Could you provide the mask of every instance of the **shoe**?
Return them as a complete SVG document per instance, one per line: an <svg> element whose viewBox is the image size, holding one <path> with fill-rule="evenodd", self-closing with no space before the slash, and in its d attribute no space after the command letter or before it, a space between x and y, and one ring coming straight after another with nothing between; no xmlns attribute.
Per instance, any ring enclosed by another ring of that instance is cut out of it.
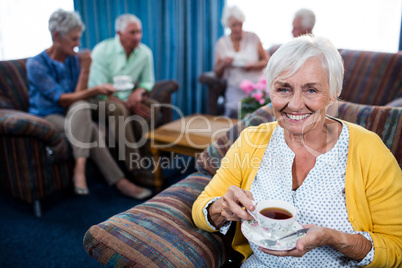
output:
<svg viewBox="0 0 402 268"><path fill-rule="evenodd" d="M134 197L133 198L138 200L142 200L147 198L151 196L152 195L152 191L148 189L144 188L142 192Z"/></svg>
<svg viewBox="0 0 402 268"><path fill-rule="evenodd" d="M133 194L133 192L139 191L132 188L134 187L138 187L139 186L136 186L125 178L123 178L116 183L116 187L119 192L124 195L134 199L141 200L149 197L152 195L152 191L148 189L139 187L139 188L143 190L141 192L137 194Z"/></svg>
<svg viewBox="0 0 402 268"><path fill-rule="evenodd" d="M74 186L74 193L77 195L82 195L80 196L88 195L90 193L89 190L89 189L76 186Z"/></svg>
<svg viewBox="0 0 402 268"><path fill-rule="evenodd" d="M135 170L130 174L132 174L134 182L139 185L149 187L154 187L155 185L155 177L151 170Z"/></svg>

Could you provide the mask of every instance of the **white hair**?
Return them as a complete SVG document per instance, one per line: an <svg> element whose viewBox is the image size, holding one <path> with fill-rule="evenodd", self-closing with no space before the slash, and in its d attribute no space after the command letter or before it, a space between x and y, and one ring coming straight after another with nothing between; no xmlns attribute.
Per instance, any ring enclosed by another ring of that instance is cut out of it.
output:
<svg viewBox="0 0 402 268"><path fill-rule="evenodd" d="M132 14L124 14L119 16L118 16L115 21L115 32L124 32L129 23L135 23L141 28L142 28L142 24L140 19L136 16Z"/></svg>
<svg viewBox="0 0 402 268"><path fill-rule="evenodd" d="M316 21L315 15L313 11L309 9L302 8L295 13L295 18L301 18L302 25L305 29L309 29L309 28L313 29L314 26Z"/></svg>
<svg viewBox="0 0 402 268"><path fill-rule="evenodd" d="M245 16L242 10L236 6L225 6L225 7L223 10L222 15L221 22L224 27L225 27L229 26L227 25L230 18L233 18L242 22L246 21L245 20Z"/></svg>
<svg viewBox="0 0 402 268"><path fill-rule="evenodd" d="M296 73L303 64L309 59L314 57L318 57L321 59L322 67L326 70L328 77L330 95L331 99L336 99L341 94L344 74L344 67L342 58L339 52L327 38L318 36L314 37L313 35L302 35L280 46L276 52L270 57L266 70L266 75L267 87L270 92L274 81L281 74L286 71L290 72L289 77Z"/></svg>
<svg viewBox="0 0 402 268"><path fill-rule="evenodd" d="M67 33L72 30L78 28L82 31L86 30L85 29L85 26L82 21L79 14L73 11L67 11L60 9L59 9L54 12L50 15L48 27L53 39L53 33L58 32L63 38L66 33Z"/></svg>

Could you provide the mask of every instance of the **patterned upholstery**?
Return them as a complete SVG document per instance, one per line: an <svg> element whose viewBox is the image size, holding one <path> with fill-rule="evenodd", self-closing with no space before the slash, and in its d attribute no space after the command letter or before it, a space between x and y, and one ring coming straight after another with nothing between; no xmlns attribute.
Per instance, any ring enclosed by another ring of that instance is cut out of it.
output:
<svg viewBox="0 0 402 268"><path fill-rule="evenodd" d="M86 233L84 239L84 248L90 256L109 267L220 267L230 256L231 245L230 241L231 235L222 236L217 233L209 233L195 227L191 218L191 212L192 204L214 174L220 165L220 161L239 134L245 127L273 121L272 107L267 105L246 117L202 153L197 161L198 172L177 183L141 205L132 208L90 228ZM347 102L340 102L337 108L337 117L359 124L377 133L394 155L402 168L402 108L378 106L360 105Z"/></svg>
<svg viewBox="0 0 402 268"><path fill-rule="evenodd" d="M0 61L0 108L14 109L27 112L29 107L29 102L28 87L29 83L26 74L26 59L18 59L20 60Z"/></svg>
<svg viewBox="0 0 402 268"><path fill-rule="evenodd" d="M343 89L340 99L360 104L379 105L384 105L395 99L402 97L402 53L385 53L366 51L360 51L341 49L340 53L344 61L345 71Z"/></svg>
<svg viewBox="0 0 402 268"><path fill-rule="evenodd" d="M174 268L181 267L219 267L228 259L230 247L225 247L224 244L230 244L230 236L224 236L219 233L207 233L195 227L191 217L192 204L210 180L209 176L196 173L165 190L150 200L127 211L116 215L104 222L93 226L88 230L84 238L84 248L92 257L108 267L170 267Z"/></svg>
<svg viewBox="0 0 402 268"><path fill-rule="evenodd" d="M68 187L71 183L72 160L70 147L65 137L46 121L41 118L27 113L29 105L28 82L26 74L26 59L0 61L0 170L2 175L0 181L1 190L15 197L30 203L35 202L56 191ZM41 215L40 210L36 210L37 216Z"/></svg>

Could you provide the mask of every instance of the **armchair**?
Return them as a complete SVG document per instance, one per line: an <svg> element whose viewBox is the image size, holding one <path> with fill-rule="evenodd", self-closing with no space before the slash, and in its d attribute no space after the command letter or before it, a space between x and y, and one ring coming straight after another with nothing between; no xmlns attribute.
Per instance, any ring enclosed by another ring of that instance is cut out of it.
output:
<svg viewBox="0 0 402 268"><path fill-rule="evenodd" d="M33 204L36 217L41 215L40 200L57 191L72 186L72 173L74 162L69 143L64 134L59 132L46 120L28 113L29 103L29 95L28 91L29 85L26 73L26 58L17 60L0 61L0 182L0 190L24 201ZM178 91L178 83L172 80L157 82L149 95L162 104L171 104L171 93ZM161 123L172 121L172 111L165 107L162 107Z"/></svg>
<svg viewBox="0 0 402 268"><path fill-rule="evenodd" d="M237 267L240 259L232 250L231 243L233 236L232 232L224 236L219 233L209 233L194 226L191 214L192 204L213 176L220 165L220 161L239 134L245 127L257 125L275 120L271 107L267 105L259 109L246 117L210 146L200 155L197 161L197 172L166 189L151 199L143 203L89 228L84 237L83 244L84 248L88 254L101 263L109 267L226 267ZM400 166L402 167L402 139L401 135L402 123L402 108L380 106L360 105L342 101L333 113L336 117L358 124L377 133L395 156Z"/></svg>
<svg viewBox="0 0 402 268"><path fill-rule="evenodd" d="M71 183L71 179L73 163L68 142L64 136L45 120L36 116L27 113L29 105L28 82L26 75L26 58L20 60L0 61L0 145L0 183L1 191L11 194L12 196L33 204L35 216L41 217L40 200L54 192L68 187Z"/></svg>

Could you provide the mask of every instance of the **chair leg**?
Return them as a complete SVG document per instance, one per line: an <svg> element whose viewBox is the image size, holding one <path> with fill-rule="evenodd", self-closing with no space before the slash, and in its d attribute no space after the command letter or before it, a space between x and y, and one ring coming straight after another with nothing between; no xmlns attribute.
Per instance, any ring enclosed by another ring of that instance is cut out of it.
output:
<svg viewBox="0 0 402 268"><path fill-rule="evenodd" d="M42 215L41 205L39 200L34 200L33 205L34 213L36 217L40 218Z"/></svg>

